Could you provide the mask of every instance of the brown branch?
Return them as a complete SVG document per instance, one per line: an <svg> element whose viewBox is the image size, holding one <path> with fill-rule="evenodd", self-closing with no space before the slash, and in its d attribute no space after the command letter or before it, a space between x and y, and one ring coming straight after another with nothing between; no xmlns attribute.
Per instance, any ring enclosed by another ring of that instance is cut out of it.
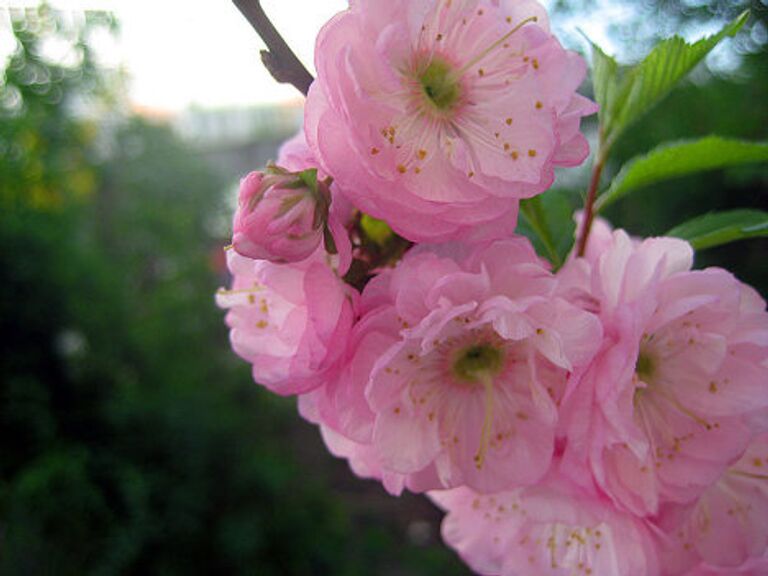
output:
<svg viewBox="0 0 768 576"><path fill-rule="evenodd" d="M267 46L268 50L261 51L261 57L264 65L277 82L291 84L306 96L314 78L299 60L269 20L261 6L260 0L233 0L234 3L251 25Z"/></svg>
<svg viewBox="0 0 768 576"><path fill-rule="evenodd" d="M597 155L587 196L585 203L585 207L581 230L579 236L577 247L577 257L583 257L586 250L588 240L595 214L594 208L596 200L601 176L605 163L605 155L600 149Z"/></svg>

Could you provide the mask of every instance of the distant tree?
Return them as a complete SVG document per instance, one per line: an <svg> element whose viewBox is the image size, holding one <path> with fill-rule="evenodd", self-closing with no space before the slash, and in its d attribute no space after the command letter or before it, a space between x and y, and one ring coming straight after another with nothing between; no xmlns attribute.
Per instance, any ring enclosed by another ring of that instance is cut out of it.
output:
<svg viewBox="0 0 768 576"><path fill-rule="evenodd" d="M117 22L106 12L88 12L66 15L43 5L37 8L1 9L9 17L16 46L6 63L0 63L0 121L4 129L0 133L0 204L5 208L20 203L40 208L58 207L66 200L85 196L94 191L95 177L89 166L89 154L93 154L93 141L97 134L94 114L87 112L90 107L103 107L113 103L107 76L97 68L89 40L96 31L102 29L114 30Z"/></svg>

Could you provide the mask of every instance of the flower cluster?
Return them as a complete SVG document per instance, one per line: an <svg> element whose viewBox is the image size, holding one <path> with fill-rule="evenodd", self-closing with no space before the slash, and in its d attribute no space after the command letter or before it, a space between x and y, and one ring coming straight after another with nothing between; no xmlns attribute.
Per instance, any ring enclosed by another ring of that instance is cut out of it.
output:
<svg viewBox="0 0 768 576"><path fill-rule="evenodd" d="M544 192L552 183L554 167L580 164L589 150L578 123L596 107L575 92L586 71L582 59L563 49L548 30L546 12L533 0L354 0L323 29L316 46L318 76L306 102L305 131L282 148L277 166L243 179L228 261L234 284L218 294L218 304L226 309L233 349L253 366L254 380L281 395L297 395L301 416L318 425L330 452L347 459L358 476L379 479L390 493L425 492L447 513L442 535L479 574L513 576L569 575L620 576L768 574L768 314L759 295L722 269L692 270L693 251L684 241L668 238L636 239L597 220L583 257L574 256L556 273L515 230L519 200Z"/></svg>

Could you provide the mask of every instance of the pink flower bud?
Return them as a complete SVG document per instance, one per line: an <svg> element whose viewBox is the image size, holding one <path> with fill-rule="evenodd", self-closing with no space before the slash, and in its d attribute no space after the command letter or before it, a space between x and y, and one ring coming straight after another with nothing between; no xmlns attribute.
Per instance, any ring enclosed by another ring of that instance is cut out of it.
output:
<svg viewBox="0 0 768 576"><path fill-rule="evenodd" d="M299 262L309 257L317 248L322 239L328 213L329 195L326 184L317 182L316 170L292 173L272 165L264 172L252 172L242 180L239 195L239 204L234 219L233 247L240 255L254 259L263 259L278 263Z"/></svg>

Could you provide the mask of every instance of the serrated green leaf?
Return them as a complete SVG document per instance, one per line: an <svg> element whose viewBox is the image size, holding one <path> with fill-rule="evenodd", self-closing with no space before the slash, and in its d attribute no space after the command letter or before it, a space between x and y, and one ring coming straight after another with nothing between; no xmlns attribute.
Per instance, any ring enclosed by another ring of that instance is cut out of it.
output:
<svg viewBox="0 0 768 576"><path fill-rule="evenodd" d="M638 120L670 92L675 85L683 78L714 48L726 37L734 36L746 22L750 12L746 11L732 22L725 26L717 33L690 44L680 37L675 36L659 43L642 62L632 68L625 76L618 91L612 99L612 105L604 119L603 128L606 142L609 147L614 143L621 133Z"/></svg>
<svg viewBox="0 0 768 576"><path fill-rule="evenodd" d="M699 172L751 163L768 161L768 143L747 141L710 136L699 140L680 141L661 145L645 155L639 156L629 161L614 179L608 191L599 198L596 208L599 210L639 188L662 181Z"/></svg>
<svg viewBox="0 0 768 576"><path fill-rule="evenodd" d="M742 209L724 212L712 213L691 220L670 230L667 235L685 239L697 250L701 250L743 239L759 237L768 237L768 212L757 210Z"/></svg>
<svg viewBox="0 0 768 576"><path fill-rule="evenodd" d="M612 57L608 55L596 44L587 38L591 46L592 54L592 81L596 101L600 107L599 115L601 120L601 124L604 124L604 119L609 117L613 108L615 96L619 88L620 76L620 69L616 60Z"/></svg>

